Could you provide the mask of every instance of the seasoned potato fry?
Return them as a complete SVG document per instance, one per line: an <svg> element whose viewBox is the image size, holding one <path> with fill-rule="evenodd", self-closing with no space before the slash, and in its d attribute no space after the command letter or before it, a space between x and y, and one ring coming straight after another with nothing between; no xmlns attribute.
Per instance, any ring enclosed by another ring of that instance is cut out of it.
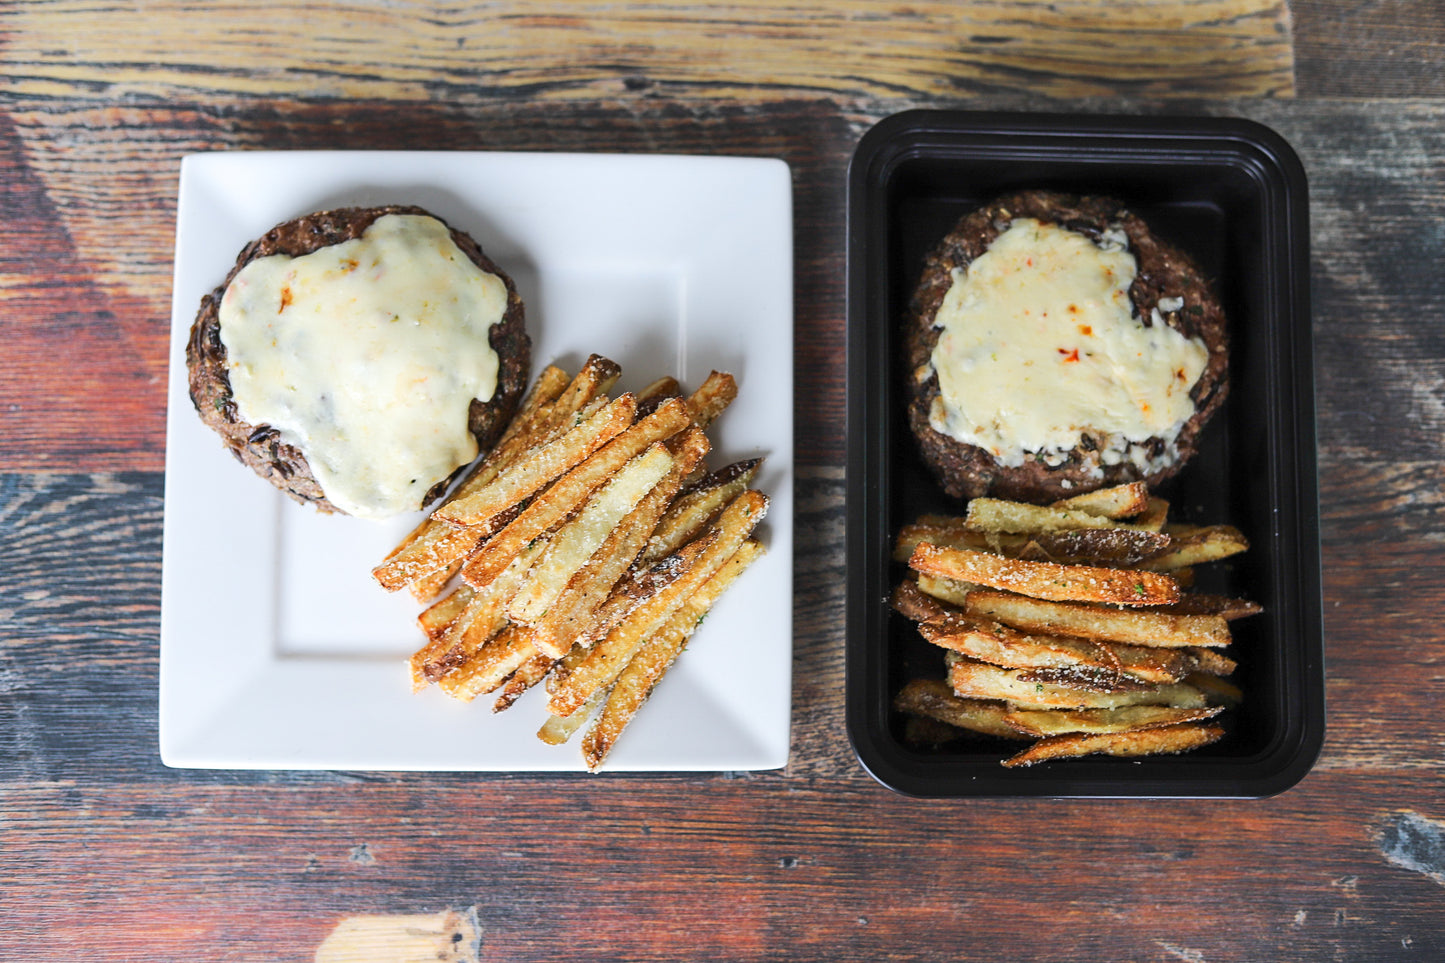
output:
<svg viewBox="0 0 1445 963"><path fill-rule="evenodd" d="M605 688L595 693L582 708L568 716L550 715L539 729L537 736L543 742L549 745L561 745L570 739L572 735L586 723L597 707L601 705L609 693Z"/></svg>
<svg viewBox="0 0 1445 963"><path fill-rule="evenodd" d="M1197 708L1206 705L1205 695L1191 685L1180 683L1149 686L1123 691L1097 691L1078 685L1062 685L1041 681L1028 681L1026 670L1008 669L964 659L955 662L950 668L949 681L955 693L962 697L1005 701L1019 707L1040 708L1116 708L1133 705L1168 705L1187 708Z"/></svg>
<svg viewBox="0 0 1445 963"><path fill-rule="evenodd" d="M762 554L762 545L749 539L681 605L664 626L643 644L618 676L598 715L583 739L583 758L590 771L597 771L623 731L672 665L703 618L720 596L753 561Z"/></svg>
<svg viewBox="0 0 1445 963"><path fill-rule="evenodd" d="M460 525L476 525L484 522L532 495L579 464L632 424L636 409L636 396L624 394L552 441L531 452L512 468L478 490L441 507L435 514L438 519Z"/></svg>
<svg viewBox="0 0 1445 963"><path fill-rule="evenodd" d="M1057 509L1081 511L1113 519L1126 519L1142 514L1149 506L1150 493L1145 482L1133 482L1101 489L1056 501L1050 507Z"/></svg>
<svg viewBox="0 0 1445 963"><path fill-rule="evenodd" d="M1176 601L1180 594L1175 580L1156 573L1009 559L983 552L958 549L944 549L920 542L910 559L909 566L921 573L994 587L1041 599L1060 601L1090 601L1136 605L1157 605Z"/></svg>
<svg viewBox="0 0 1445 963"><path fill-rule="evenodd" d="M520 665L504 682L501 693L494 704L493 711L498 712L504 711L512 706L521 695L544 679L553 666L555 659L543 653L538 653Z"/></svg>
<svg viewBox="0 0 1445 963"><path fill-rule="evenodd" d="M1195 529L1185 534L1171 535L1172 543L1169 549L1144 563L1144 567L1156 571L1168 571L1207 562L1219 560L1248 550L1248 542L1236 528L1225 524Z"/></svg>
<svg viewBox="0 0 1445 963"><path fill-rule="evenodd" d="M1003 765L1011 768L1028 766L1046 760L1100 754L1123 757L1164 754L1175 754L1210 744L1222 737L1224 730L1219 725L1186 724L1108 734L1075 734L1055 736L1043 739L1004 761Z"/></svg>
<svg viewBox="0 0 1445 963"><path fill-rule="evenodd" d="M578 510L596 491L633 458L653 444L670 437L688 426L687 410L681 401L668 400L650 415L620 433L603 447L571 468L540 494L505 528L479 547L463 566L462 577L470 584L483 585L498 574L521 548Z"/></svg>
<svg viewBox="0 0 1445 963"><path fill-rule="evenodd" d="M529 630L522 626L507 625L486 643L463 665L454 670L440 680L439 685L447 694L462 701L471 701L479 695L494 691L525 663L538 654L531 642Z"/></svg>
<svg viewBox="0 0 1445 963"><path fill-rule="evenodd" d="M1217 715L1223 711L1222 707L1187 708L1151 706L1130 706L1114 709L1072 710L1010 710L1003 716L1006 724L1029 736L1044 737L1074 733L1101 734L1134 731L1203 720Z"/></svg>
<svg viewBox="0 0 1445 963"><path fill-rule="evenodd" d="M1017 729L1005 722L1008 712L1006 704L995 701L963 698L955 694L945 681L931 679L914 679L907 683L895 699L894 706L898 711L936 720L952 726L1006 739L1024 738Z"/></svg>
<svg viewBox="0 0 1445 963"><path fill-rule="evenodd" d="M762 462L761 457L733 463L712 473L680 494L656 526L637 564L646 566L670 554L706 527L726 505L750 486Z"/></svg>
<svg viewBox="0 0 1445 963"><path fill-rule="evenodd" d="M514 622L531 625L540 619L577 571L588 561L618 524L671 469L674 459L659 441L631 460L599 488L574 517L554 534L546 551L533 568L527 581L507 605L507 616Z"/></svg>
<svg viewBox="0 0 1445 963"><path fill-rule="evenodd" d="M1197 667L1197 661L1183 651L1045 635L1034 636L995 622L955 614L935 621L929 621L918 626L923 637L934 644L960 653L972 659L1008 668L1066 668L1103 670L1117 674L1121 672L1147 683L1179 682Z"/></svg>
<svg viewBox="0 0 1445 963"><path fill-rule="evenodd" d="M1141 526L1081 510L1041 506L990 498L975 498L968 503L966 518L968 527L979 532L1036 533L1098 528L1141 528Z"/></svg>
<svg viewBox="0 0 1445 963"><path fill-rule="evenodd" d="M1161 607L1156 610L1176 614L1203 615L1216 615L1229 621L1260 613L1263 609L1259 604L1248 600L1201 593L1184 593L1177 602ZM1178 569L1173 574L1178 577Z"/></svg>
<svg viewBox="0 0 1445 963"><path fill-rule="evenodd" d="M631 566L681 484L706 455L710 445L701 430L694 428L683 433L681 442L675 446L672 469L613 529L593 555L574 575L534 626L534 642L540 650L557 658L564 656L593 624L598 610Z"/></svg>
<svg viewBox="0 0 1445 963"><path fill-rule="evenodd" d="M737 393L736 381L732 375L724 372L712 371L702 384L687 400L687 405L692 414L693 422L697 427L706 428L735 400Z"/></svg>
<svg viewBox="0 0 1445 963"><path fill-rule="evenodd" d="M725 509L714 526L716 536L685 573L639 605L598 643L567 677L549 701L548 710L555 715L567 715L579 708L595 690L613 681L647 638L659 630L679 607L737 551L766 513L769 499L760 492L751 489L738 497Z"/></svg>
<svg viewBox="0 0 1445 963"><path fill-rule="evenodd" d="M959 607L923 592L916 581L912 579L904 579L895 588L890 600L891 605L895 611L916 622L930 622L943 620L952 615L963 615L963 610Z"/></svg>
<svg viewBox="0 0 1445 963"><path fill-rule="evenodd" d="M963 582L919 573L917 584L920 590L927 595L952 605L962 607L967 605L967 597L970 592L981 590L981 587L973 583Z"/></svg>
<svg viewBox="0 0 1445 963"><path fill-rule="evenodd" d="M1076 603L1047 601L1001 592L980 590L967 593L964 608L970 615L992 619L1030 632L1123 642L1142 646L1183 647L1193 646L1216 647L1228 645L1231 639L1227 623L1218 616L1174 615L1146 610L1126 610Z"/></svg>
<svg viewBox="0 0 1445 963"><path fill-rule="evenodd" d="M431 605L418 616L417 622L427 637L434 640L443 636L448 626L465 610L473 595L473 591L469 586L460 585L454 591Z"/></svg>

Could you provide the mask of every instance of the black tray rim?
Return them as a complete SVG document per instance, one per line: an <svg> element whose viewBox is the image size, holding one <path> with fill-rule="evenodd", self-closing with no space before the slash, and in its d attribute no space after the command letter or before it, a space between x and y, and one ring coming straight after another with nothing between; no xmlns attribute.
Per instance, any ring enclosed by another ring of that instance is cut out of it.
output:
<svg viewBox="0 0 1445 963"><path fill-rule="evenodd" d="M919 797L1170 798L1266 799L1296 786L1318 761L1325 735L1323 610L1309 269L1308 183L1304 166L1290 144L1269 126L1241 117L946 110L918 109L886 116L862 135L848 166L846 220L847 287L845 692L846 728L859 764L881 784L903 795ZM893 165L926 151L935 157L954 149L976 157L982 148L1006 157L1064 157L1086 151L1100 161L1110 155L1225 158L1272 177L1279 188L1270 223L1289 252L1291 268L1276 290L1283 342L1290 354L1293 391L1311 404L1290 406L1288 432L1295 442L1288 461L1290 493L1301 514L1295 521L1298 592L1298 645L1282 652L1283 670L1294 679L1302 699L1288 716L1286 730L1267 750L1233 764L1229 775L1201 778L1184 769L1165 777L1141 778L1122 760L1050 762L1047 776L916 757L902 759L874 724L888 695L869 683L885 676L886 646L870 641L868 618L886 603L886 543L880 554L867 524L883 482L883 453L873 450L871 430L886 406L870 403L870 364L877 364L866 323L871 293L865 253L868 230L882 214L868 187L882 165Z"/></svg>

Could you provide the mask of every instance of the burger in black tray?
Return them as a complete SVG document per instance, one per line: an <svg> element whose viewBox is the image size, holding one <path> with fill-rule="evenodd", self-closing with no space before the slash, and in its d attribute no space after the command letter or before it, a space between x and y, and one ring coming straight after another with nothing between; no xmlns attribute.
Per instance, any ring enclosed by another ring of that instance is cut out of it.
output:
<svg viewBox="0 0 1445 963"><path fill-rule="evenodd" d="M1276 134L1246 120L915 111L884 119L862 138L849 169L847 687L849 737L864 767L884 784L910 795L1263 796L1288 788L1310 768L1322 742L1323 715L1305 184L1298 158Z"/></svg>
<svg viewBox="0 0 1445 963"><path fill-rule="evenodd" d="M281 223L245 247L224 282L203 299L186 348L190 395L204 423L218 433L233 456L292 498L326 512L381 519L421 508L441 495L455 474L495 441L511 418L530 373L530 340L526 332L523 304L512 281L471 238L420 207L376 206L318 211Z"/></svg>

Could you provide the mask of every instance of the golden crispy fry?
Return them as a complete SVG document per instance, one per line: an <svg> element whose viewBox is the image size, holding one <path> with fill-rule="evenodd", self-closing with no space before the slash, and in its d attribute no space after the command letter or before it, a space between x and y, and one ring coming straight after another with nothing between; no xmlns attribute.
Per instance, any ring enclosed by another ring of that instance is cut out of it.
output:
<svg viewBox="0 0 1445 963"><path fill-rule="evenodd" d="M474 552L463 566L462 575L469 584L480 585L495 577L524 545L548 531L580 508L592 494L633 458L654 443L667 438L688 427L686 408L681 401L670 399L650 415L629 427L558 479L539 495L508 525Z"/></svg>
<svg viewBox="0 0 1445 963"><path fill-rule="evenodd" d="M545 678L555 662L550 656L540 653L523 663L507 678L493 708L493 712L501 712L511 707L520 696Z"/></svg>
<svg viewBox="0 0 1445 963"><path fill-rule="evenodd" d="M733 463L708 475L680 495L657 524L638 561L639 565L646 566L670 554L706 527L726 505L749 487L756 476L763 459L755 458Z"/></svg>
<svg viewBox="0 0 1445 963"><path fill-rule="evenodd" d="M661 629L644 642L616 679L602 708L583 740L583 757L589 770L596 771L600 767L623 730L663 678L711 607L744 570L763 553L762 546L754 540L748 540L681 605Z"/></svg>
<svg viewBox="0 0 1445 963"><path fill-rule="evenodd" d="M1201 593L1185 593L1176 603L1161 607L1156 610L1173 614L1216 615L1229 621L1260 613L1263 608L1259 604L1248 600ZM1173 574L1178 577L1178 569Z"/></svg>
<svg viewBox="0 0 1445 963"><path fill-rule="evenodd" d="M437 639L444 635L448 626L465 610L473 595L473 590L468 586L460 585L450 593L427 608L417 617L418 624L429 639Z"/></svg>
<svg viewBox="0 0 1445 963"><path fill-rule="evenodd" d="M1223 707L1187 708L1150 706L1130 706L1114 709L1058 710L1009 710L1005 716L1005 723L1024 734L1037 737L1044 737L1073 733L1101 734L1143 730L1211 718L1223 711Z"/></svg>
<svg viewBox="0 0 1445 963"><path fill-rule="evenodd" d="M716 539L718 532L710 529L666 557L643 569L634 568L618 581L610 595L596 610L591 623L580 630L574 640L574 645L589 647L604 638L636 609L686 574Z"/></svg>
<svg viewBox="0 0 1445 963"><path fill-rule="evenodd" d="M1225 676L1230 675L1238 668L1235 660L1215 650L1201 647L1191 647L1183 650L1192 663L1194 672L1212 676Z"/></svg>
<svg viewBox="0 0 1445 963"><path fill-rule="evenodd" d="M917 584L920 590L927 595L952 605L961 607L967 605L967 597L970 592L981 590L981 587L973 583L963 582L919 573Z"/></svg>
<svg viewBox="0 0 1445 963"><path fill-rule="evenodd" d="M553 535L547 551L534 566L527 581L507 605L508 617L514 622L531 625L540 619L577 571L588 561L618 524L671 469L674 460L660 441L628 462L597 490L581 509Z"/></svg>
<svg viewBox="0 0 1445 963"><path fill-rule="evenodd" d="M940 621L954 614L962 615L963 611L960 607L944 601L926 593L920 588L918 582L912 579L904 579L895 588L889 603L895 611L916 622Z"/></svg>
<svg viewBox="0 0 1445 963"><path fill-rule="evenodd" d="M413 655L410 662L414 690L438 681L469 662L506 624L504 606L525 577L532 564L545 548L545 541L539 541L518 557L505 573L483 589L473 591L465 609L449 624L444 635Z"/></svg>
<svg viewBox="0 0 1445 963"><path fill-rule="evenodd" d="M918 627L923 637L934 644L963 654L972 659L1008 668L1068 668L1101 670L1117 674L1122 673L1147 683L1168 683L1181 681L1198 663L1183 651L1045 635L1030 635L999 623L960 615L949 615L942 619L925 622Z"/></svg>
<svg viewBox="0 0 1445 963"><path fill-rule="evenodd" d="M1174 579L1154 573L1008 559L986 553L968 550L939 548L928 543L919 543L908 564L921 573L990 586L1038 598L1059 601L1090 601L1137 605L1157 605L1176 601L1180 594Z"/></svg>
<svg viewBox="0 0 1445 963"><path fill-rule="evenodd" d="M1162 647L1220 647L1232 641L1227 623L1218 616L1174 615L1147 610L1127 610L1077 603L1045 601L1001 592L978 590L966 594L964 607L968 614L1001 622L1029 632L1124 642L1129 644Z"/></svg>
<svg viewBox="0 0 1445 963"><path fill-rule="evenodd" d="M931 679L915 679L907 683L895 699L894 706L898 711L939 721L955 727L1007 739L1023 738L1017 730L1006 723L1008 708L1005 703L987 700L963 698L955 694L947 682Z"/></svg>
<svg viewBox="0 0 1445 963"><path fill-rule="evenodd" d="M538 653L530 640L529 630L524 627L508 624L489 640L463 665L454 670L441 679L439 685L449 695L462 701L469 701L484 693L490 692L501 686L509 676Z"/></svg>
<svg viewBox="0 0 1445 963"><path fill-rule="evenodd" d="M461 559L459 558L448 563L435 571L412 582L407 587L407 591L419 602L425 603L435 599L459 572L461 567Z"/></svg>
<svg viewBox="0 0 1445 963"><path fill-rule="evenodd" d="M1169 550L1145 562L1143 567L1157 571L1168 571L1205 562L1215 561L1247 551L1249 544L1237 528L1226 525L1217 525L1198 528L1183 534L1171 535L1172 543Z"/></svg>
<svg viewBox="0 0 1445 963"><path fill-rule="evenodd" d="M980 532L1035 533L1098 528L1141 528L1142 526L1079 510L1039 506L992 498L975 498L968 503L966 521L969 528Z"/></svg>
<svg viewBox="0 0 1445 963"><path fill-rule="evenodd" d="M1008 669L964 659L956 661L950 668L949 681L955 693L962 697L1007 701L1019 707L1040 708L1115 708L1132 705L1169 705L1188 708L1202 707L1207 703L1201 691L1184 683L1165 684L1118 691L1102 691L1085 687L1084 683L1065 685L1027 679L1028 670Z"/></svg>
<svg viewBox="0 0 1445 963"><path fill-rule="evenodd" d="M1159 554L1170 546L1170 538L1160 533L1133 529L1105 528L1019 534L975 531L966 527L963 519L953 519L942 523L921 521L902 526L896 540L893 554L894 560L906 563L917 545L926 542L939 547L991 552L1005 557L1073 564L1101 564L1113 567L1129 567Z"/></svg>
<svg viewBox="0 0 1445 963"><path fill-rule="evenodd" d="M1056 501L1050 507L1057 509L1081 511L1113 519L1132 518L1146 511L1150 497L1147 485L1143 482L1133 482L1101 489Z"/></svg>
<svg viewBox="0 0 1445 963"><path fill-rule="evenodd" d="M737 385L732 375L727 373L712 371L702 384L687 400L687 405L692 414L693 422L697 427L706 428L730 405L737 395Z"/></svg>
<svg viewBox="0 0 1445 963"><path fill-rule="evenodd" d="M701 429L692 428L682 433L675 448L672 469L607 536L600 547L572 577L534 627L534 640L539 650L555 657L561 657L571 650L579 636L593 624L597 611L632 565L656 524L682 484L706 455L710 446Z"/></svg>
<svg viewBox="0 0 1445 963"><path fill-rule="evenodd" d="M1166 526L1170 504L1165 500L1150 496L1146 510L1143 513L1133 519L1131 523L1143 530L1162 533Z"/></svg>
<svg viewBox="0 0 1445 963"><path fill-rule="evenodd" d="M540 740L549 745L562 745L579 729L584 725L597 707L604 701L608 694L608 690L604 688L595 693L582 708L568 716L550 715L536 734Z"/></svg>
<svg viewBox="0 0 1445 963"><path fill-rule="evenodd" d="M1221 726L1188 723L1174 726L1109 734L1076 734L1056 736L1040 740L1002 763L1007 767L1023 767L1047 760L1101 754L1123 757L1178 753L1210 744L1223 736L1223 730Z"/></svg>
<svg viewBox="0 0 1445 963"><path fill-rule="evenodd" d="M737 551L766 513L769 500L760 491L750 490L741 495L723 511L713 529L716 536L686 572L639 605L601 641L597 643L552 696L548 708L553 714L567 715L579 708L596 689L613 681L647 638L659 630L680 606Z"/></svg>
<svg viewBox="0 0 1445 963"><path fill-rule="evenodd" d="M665 376L656 380L636 393L639 405L639 416L648 413L663 401L669 398L682 397L682 389L676 378L671 376Z"/></svg>
<svg viewBox="0 0 1445 963"><path fill-rule="evenodd" d="M585 460L632 424L636 409L635 396L624 394L554 440L530 452L509 470L478 490L440 508L434 515L441 520L461 525L478 525L529 497Z"/></svg>

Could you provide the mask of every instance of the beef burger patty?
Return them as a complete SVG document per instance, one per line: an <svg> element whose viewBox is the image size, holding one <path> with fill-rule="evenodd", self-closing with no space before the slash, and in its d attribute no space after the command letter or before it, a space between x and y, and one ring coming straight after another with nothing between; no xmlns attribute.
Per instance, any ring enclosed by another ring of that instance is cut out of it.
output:
<svg viewBox="0 0 1445 963"><path fill-rule="evenodd" d="M203 422L217 432L233 456L294 499L326 511L380 517L421 507L441 494L460 468L496 441L515 410L530 371L530 340L526 332L523 305L512 280L467 236L419 207L381 206L320 211L281 223L245 247L223 283L203 299L186 347L190 396ZM276 425L246 409L249 404L269 412Z"/></svg>
<svg viewBox="0 0 1445 963"><path fill-rule="evenodd" d="M962 499L987 495L1041 503L1130 480L1157 482L1174 474L1195 451L1200 430L1228 394L1226 315L1208 281L1187 255L1159 239L1117 199L1028 190L999 199L964 216L928 256L910 305L905 334L910 424L926 461L948 494Z"/></svg>

